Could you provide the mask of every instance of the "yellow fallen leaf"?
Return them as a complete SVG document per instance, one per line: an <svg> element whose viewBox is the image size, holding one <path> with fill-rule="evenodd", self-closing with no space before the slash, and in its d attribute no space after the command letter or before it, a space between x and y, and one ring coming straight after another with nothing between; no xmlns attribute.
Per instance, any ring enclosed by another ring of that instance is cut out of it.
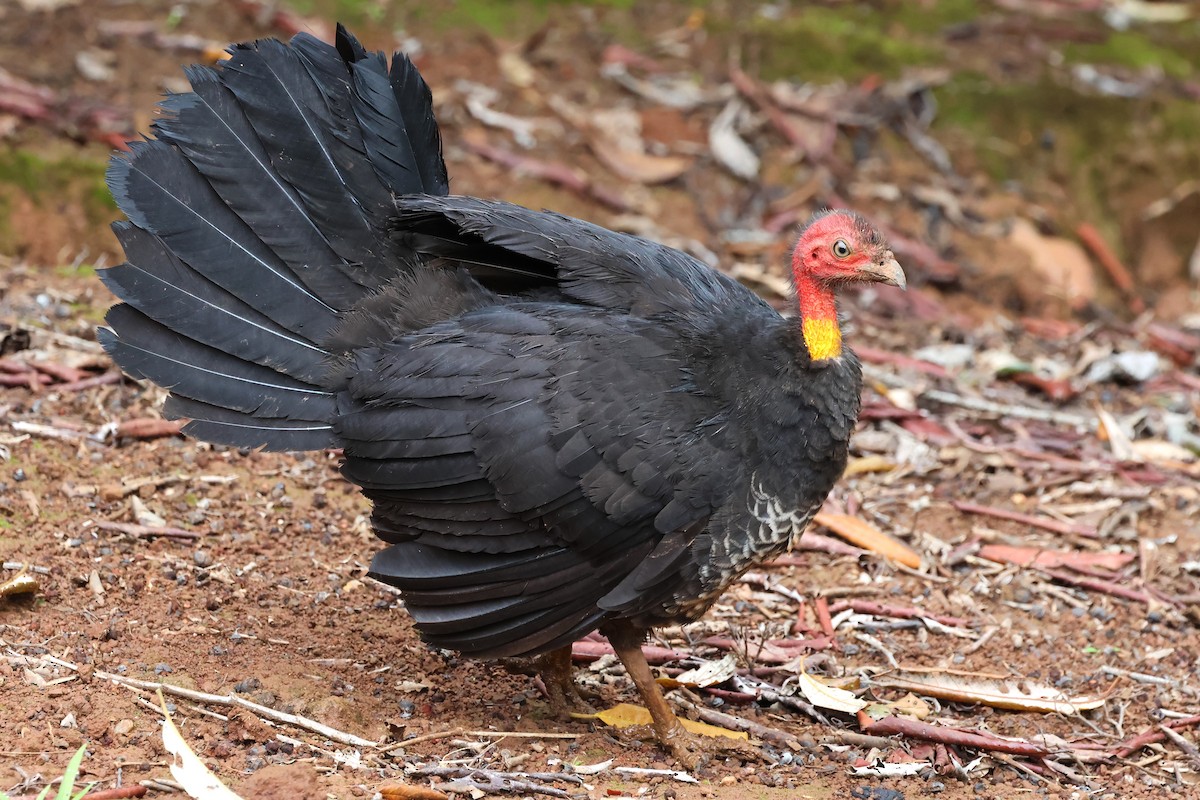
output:
<svg viewBox="0 0 1200 800"><path fill-rule="evenodd" d="M579 719L597 719L612 727L623 728L641 725L651 725L652 719L649 710L644 707L634 704L622 703L595 714L572 713L571 717ZM681 718L678 720L686 730L694 734L711 737L721 736L733 739L748 740L748 735L744 732L731 730L687 719Z"/></svg>
<svg viewBox="0 0 1200 800"><path fill-rule="evenodd" d="M818 707L850 714L854 714L866 707L868 703L846 690L827 685L805 672L800 672L798 677L800 691L809 702Z"/></svg>
<svg viewBox="0 0 1200 800"><path fill-rule="evenodd" d="M849 515L825 513L815 514L813 521L817 524L823 526L852 544L879 554L914 569L920 568L921 557L905 543L879 530L862 520Z"/></svg>
<svg viewBox="0 0 1200 800"><path fill-rule="evenodd" d="M896 468L896 464L885 457L878 455L871 455L850 460L844 472L842 477L850 477L858 474L890 471Z"/></svg>

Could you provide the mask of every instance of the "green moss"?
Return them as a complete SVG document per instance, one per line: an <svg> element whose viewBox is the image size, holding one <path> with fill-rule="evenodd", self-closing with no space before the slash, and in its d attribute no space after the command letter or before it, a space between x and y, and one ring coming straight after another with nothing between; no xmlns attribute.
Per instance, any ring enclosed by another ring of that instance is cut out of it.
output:
<svg viewBox="0 0 1200 800"><path fill-rule="evenodd" d="M761 52L760 75L767 80L784 79L808 81L822 81L840 78L852 81L873 73L894 78L906 67L934 63L942 58L943 50L933 38L915 36L887 13L878 13L866 5L840 5L836 8L804 7L780 20L757 15L744 23L744 35L752 40L747 47ZM728 23L715 19L710 25L716 32Z"/></svg>
<svg viewBox="0 0 1200 800"><path fill-rule="evenodd" d="M1141 30L1111 32L1103 43L1070 43L1064 50L1064 56L1071 62L1118 65L1133 69L1158 68L1170 77L1186 78L1197 74L1196 60L1187 55L1188 50L1180 51L1180 47L1195 47L1196 37L1200 30L1193 24L1191 36L1180 42L1174 41L1181 31L1173 31L1170 40L1153 40L1150 34Z"/></svg>
<svg viewBox="0 0 1200 800"><path fill-rule="evenodd" d="M515 36L531 33L544 24L555 7L588 6L629 10L634 7L635 0L495 0L445 0L441 2L420 2L396 4L383 0L291 0L290 5L300 13L339 21L356 28L371 25L403 26L414 21L426 23L439 32L453 30L483 30L496 35Z"/></svg>

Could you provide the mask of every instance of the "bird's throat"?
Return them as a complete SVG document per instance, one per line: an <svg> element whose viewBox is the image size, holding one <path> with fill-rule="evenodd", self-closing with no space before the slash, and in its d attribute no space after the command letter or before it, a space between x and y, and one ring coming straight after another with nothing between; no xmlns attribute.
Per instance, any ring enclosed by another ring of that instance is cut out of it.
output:
<svg viewBox="0 0 1200 800"><path fill-rule="evenodd" d="M826 287L817 283L805 275L797 275L795 282L801 322L801 332L806 350L812 361L823 361L839 357L842 352L842 338L837 316L836 302L833 293Z"/></svg>

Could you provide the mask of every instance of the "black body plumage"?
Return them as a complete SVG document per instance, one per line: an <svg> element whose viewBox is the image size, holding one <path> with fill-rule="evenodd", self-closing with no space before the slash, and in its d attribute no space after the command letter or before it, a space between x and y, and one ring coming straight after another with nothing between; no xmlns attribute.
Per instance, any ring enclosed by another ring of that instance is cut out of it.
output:
<svg viewBox="0 0 1200 800"><path fill-rule="evenodd" d="M129 261L102 274L119 299L99 337L125 371L170 389L166 413L190 419L185 432L215 443L280 450L344 448L344 474L374 502L373 526L387 544L371 564L374 575L400 588L421 633L432 644L485 656L539 653L565 644L612 619L643 627L697 617L744 569L784 547L822 502L843 468L859 404L860 372L853 354L811 365L796 328L738 283L678 251L569 217L450 194L428 89L410 60L368 53L341 28L335 47L306 36L237 46L224 66L188 70L193 92L166 98L152 139L113 159L108 184L129 221L114 225Z"/></svg>

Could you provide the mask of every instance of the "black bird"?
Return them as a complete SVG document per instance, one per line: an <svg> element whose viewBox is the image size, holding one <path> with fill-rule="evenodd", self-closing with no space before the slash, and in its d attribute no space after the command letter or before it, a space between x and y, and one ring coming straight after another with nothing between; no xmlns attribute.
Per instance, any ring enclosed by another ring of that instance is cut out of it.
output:
<svg viewBox="0 0 1200 800"><path fill-rule="evenodd" d="M659 740L687 759L686 738L652 678L639 646L649 627L697 619L744 570L784 549L817 510L843 469L860 402L860 362L842 345L832 288L851 281L879 281L904 286L903 273L880 235L860 217L846 212L820 213L801 231L792 261L799 316L785 319L742 285L677 250L563 215L450 193L429 89L407 56L369 53L341 27L334 47L307 35L237 45L219 68L189 67L190 92L165 98L151 138L112 160L107 182L127 220L113 224L128 261L102 272L102 280L123 302L110 309L99 339L126 373L170 389L165 415L189 419L184 432L212 443L274 450L344 449L343 473L373 502L372 525L386 545L372 559L373 576L399 588L419 631L428 643L477 657L549 654L559 698L568 687L570 643L597 628L608 636L651 711Z"/></svg>

